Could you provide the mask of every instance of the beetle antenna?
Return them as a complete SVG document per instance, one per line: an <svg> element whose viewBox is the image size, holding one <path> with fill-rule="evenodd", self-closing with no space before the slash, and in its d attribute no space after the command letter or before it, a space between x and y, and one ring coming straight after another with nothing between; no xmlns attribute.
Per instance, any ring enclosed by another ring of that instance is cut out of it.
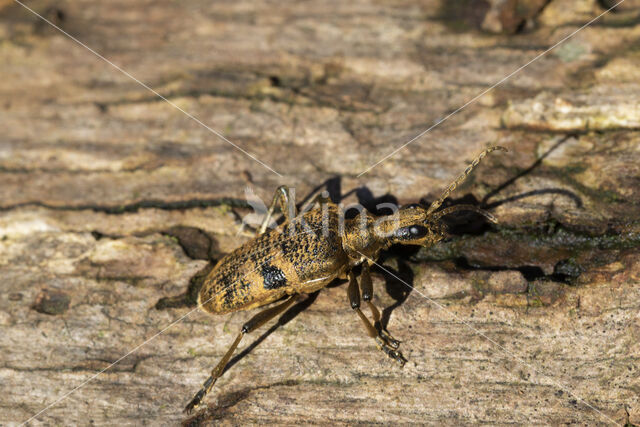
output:
<svg viewBox="0 0 640 427"><path fill-rule="evenodd" d="M434 220L438 220L442 217L457 211L472 211L477 213L483 216L493 223L499 223L495 216L488 212L475 206L466 204L464 205L455 205L444 209L432 215L430 219Z"/></svg>
<svg viewBox="0 0 640 427"><path fill-rule="evenodd" d="M431 214L439 208L447 197L461 184L463 183L472 171L480 162L480 161L490 153L496 150L508 152L507 148L500 146L493 146L486 149L466 168L462 174L455 179L443 193L438 200L434 201L428 209L426 214Z"/></svg>

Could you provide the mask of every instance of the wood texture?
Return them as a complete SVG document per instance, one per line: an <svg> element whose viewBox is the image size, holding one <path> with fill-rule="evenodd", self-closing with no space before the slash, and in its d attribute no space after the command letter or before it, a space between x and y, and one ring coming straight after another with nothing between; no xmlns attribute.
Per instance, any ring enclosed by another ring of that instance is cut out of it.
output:
<svg viewBox="0 0 640 427"><path fill-rule="evenodd" d="M579 424L640 423L640 285L640 107L640 15L637 7L624 7L589 26L364 175L358 174L604 11L603 1L587 0L449 2L436 0L286 2L252 1L29 1L27 5L176 104L171 106L13 1L0 1L0 401L0 425L22 423L87 380L91 380L38 416L31 424L176 424L327 423L506 424ZM452 227L454 238L432 249L393 249L380 262L414 289L379 268L373 270L376 301L409 362L401 370L376 349L347 303L345 286L329 287L288 316L245 340L233 367L218 382L201 410L190 418L181 412L252 312L213 317L184 306L155 308L160 299L184 293L197 272L248 238L238 233L240 218L252 212L244 199L247 186L267 204L278 184L293 185L300 198L326 182L349 203L432 201L483 147L497 143L511 148L488 159L453 198L490 207L501 223L491 228L461 216ZM281 174L280 178L176 109L177 105ZM133 351L103 374L92 376Z"/></svg>

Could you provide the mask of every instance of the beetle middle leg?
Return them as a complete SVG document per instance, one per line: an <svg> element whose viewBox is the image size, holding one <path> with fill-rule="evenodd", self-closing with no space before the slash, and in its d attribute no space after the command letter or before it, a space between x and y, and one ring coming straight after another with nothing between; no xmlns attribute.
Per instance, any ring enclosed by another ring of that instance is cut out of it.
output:
<svg viewBox="0 0 640 427"><path fill-rule="evenodd" d="M347 290L349 299L352 309L356 312L363 322L369 336L374 339L378 348L401 365L402 366L407 361L397 349L400 342L383 333L378 331L360 309L360 290L354 273L351 271L349 274L349 284ZM369 307L373 307L377 312L377 308L372 303Z"/></svg>
<svg viewBox="0 0 640 427"><path fill-rule="evenodd" d="M271 203L260 227L257 233L259 235L264 234L268 226L275 211L276 206L279 206L282 213L287 221L291 221L298 216L294 194L291 188L285 185L282 185L277 188ZM316 195L303 205L300 213L304 213L312 208L317 202L321 205L324 203L331 202L327 192L323 191L322 193Z"/></svg>
<svg viewBox="0 0 640 427"><path fill-rule="evenodd" d="M326 203L331 202L331 198L329 196L329 192L326 190L321 191L323 192L316 193L308 200L301 206L300 213L304 213L312 209L317 202L321 206Z"/></svg>
<svg viewBox="0 0 640 427"><path fill-rule="evenodd" d="M211 389L217 380L224 372L225 368L240 342L245 335L260 327L270 320L287 310L297 299L299 295L293 295L281 304L265 309L257 314L243 325L240 332L221 360L212 371L210 377L204 382L203 386L185 408L184 411L189 412L200 404L202 400Z"/></svg>

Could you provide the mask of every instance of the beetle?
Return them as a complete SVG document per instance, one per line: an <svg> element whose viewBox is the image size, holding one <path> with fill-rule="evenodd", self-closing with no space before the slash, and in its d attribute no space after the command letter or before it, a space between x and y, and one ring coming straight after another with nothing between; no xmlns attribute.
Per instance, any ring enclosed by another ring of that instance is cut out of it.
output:
<svg viewBox="0 0 640 427"><path fill-rule="evenodd" d="M374 339L377 347L401 366L407 361L398 349L401 343L380 326L380 312L372 302L373 290L370 269L382 250L394 244L432 246L446 237L446 228L441 218L456 211L465 210L474 211L497 223L490 213L471 205L456 205L438 210L447 197L463 182L486 155L496 150L507 151L503 146L493 146L484 150L449 186L428 208L415 204L403 206L393 215L379 217L363 212L355 218L343 220L339 206L331 202L324 194L313 199L310 206L319 204L321 208L315 208L298 215L288 187L282 186L278 188L256 237L223 257L206 277L198 295L198 306L207 313L220 314L260 307L283 299L285 300L260 312L244 324L236 338L201 388L185 408L187 413L199 405L221 375L243 337L285 311L302 295L320 290L337 278L348 278L347 294L351 307L362 321L369 336ZM282 212L286 220L271 231L266 230L277 205ZM374 322L370 321L361 309L361 300L370 308ZM360 264L361 270L359 283L353 271Z"/></svg>

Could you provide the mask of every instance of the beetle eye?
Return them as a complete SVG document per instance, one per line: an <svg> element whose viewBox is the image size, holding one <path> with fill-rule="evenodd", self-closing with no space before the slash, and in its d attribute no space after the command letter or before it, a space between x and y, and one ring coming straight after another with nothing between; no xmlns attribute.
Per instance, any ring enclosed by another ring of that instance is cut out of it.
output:
<svg viewBox="0 0 640 427"><path fill-rule="evenodd" d="M413 226L404 227L397 230L395 234L400 239L409 240L418 239L423 237L427 235L429 230L425 227L420 225L411 225Z"/></svg>

